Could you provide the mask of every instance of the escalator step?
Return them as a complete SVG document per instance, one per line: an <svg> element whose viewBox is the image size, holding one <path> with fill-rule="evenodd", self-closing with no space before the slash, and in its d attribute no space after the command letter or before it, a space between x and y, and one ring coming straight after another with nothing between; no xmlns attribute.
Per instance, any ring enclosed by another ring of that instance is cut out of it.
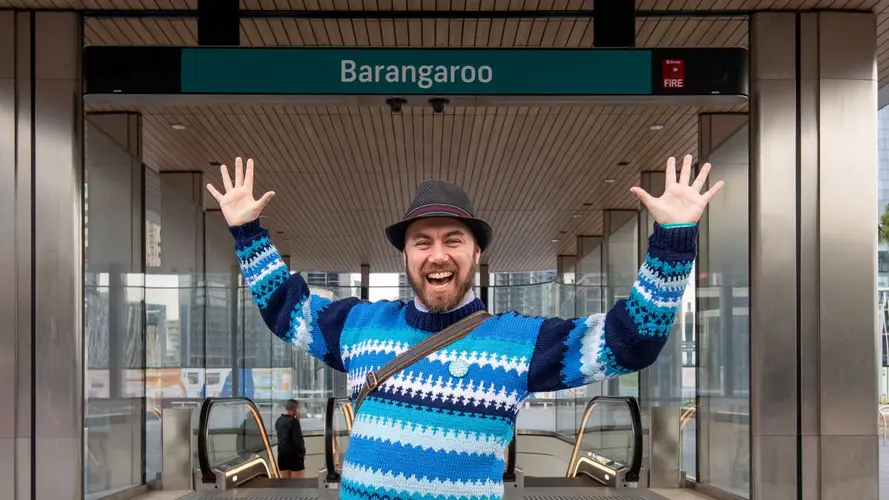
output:
<svg viewBox="0 0 889 500"><path fill-rule="evenodd" d="M524 496L524 500L651 500L653 497L644 497L633 494L619 494L607 493L605 494L572 494L566 495L562 494L554 495L528 495Z"/></svg>
<svg viewBox="0 0 889 500"><path fill-rule="evenodd" d="M272 489L266 490L236 490L222 491L192 492L179 500L215 500L226 499L249 500L318 500L317 494L312 494L303 490L295 494L288 494L279 490L276 491Z"/></svg>

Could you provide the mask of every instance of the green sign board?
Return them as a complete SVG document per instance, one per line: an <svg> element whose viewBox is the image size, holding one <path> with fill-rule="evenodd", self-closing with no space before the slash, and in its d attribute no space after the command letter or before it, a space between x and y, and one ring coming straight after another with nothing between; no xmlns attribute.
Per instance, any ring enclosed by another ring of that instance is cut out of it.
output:
<svg viewBox="0 0 889 500"><path fill-rule="evenodd" d="M713 96L727 96L731 102L748 95L748 54L744 48L631 48L624 49L498 48L378 48L262 47L90 46L84 48L84 95L114 95L116 100L127 95L318 95L395 96L403 95L472 96L533 96L545 100L547 96L702 96L711 101Z"/></svg>
<svg viewBox="0 0 889 500"><path fill-rule="evenodd" d="M247 48L183 48L181 54L181 89L183 93L238 94L307 94L403 95L422 94L455 95L628 95L650 94L652 90L652 54L646 50L459 49L390 49L266 48L262 50Z"/></svg>

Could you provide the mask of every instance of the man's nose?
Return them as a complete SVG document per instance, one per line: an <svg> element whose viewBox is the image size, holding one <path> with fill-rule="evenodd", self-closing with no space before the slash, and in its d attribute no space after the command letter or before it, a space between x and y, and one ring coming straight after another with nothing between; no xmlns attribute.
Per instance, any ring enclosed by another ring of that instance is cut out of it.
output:
<svg viewBox="0 0 889 500"><path fill-rule="evenodd" d="M430 254L429 261L436 263L441 263L445 262L449 260L449 256L442 245L434 245Z"/></svg>

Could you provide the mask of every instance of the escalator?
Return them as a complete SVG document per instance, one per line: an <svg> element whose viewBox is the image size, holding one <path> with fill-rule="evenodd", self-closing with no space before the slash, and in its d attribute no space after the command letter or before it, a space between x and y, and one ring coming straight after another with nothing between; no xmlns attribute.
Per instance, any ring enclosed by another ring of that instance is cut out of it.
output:
<svg viewBox="0 0 889 500"><path fill-rule="evenodd" d="M274 436L270 437L261 415L252 401L246 398L209 398L202 404L198 434L198 460L200 468L195 492L187 496L185 500L197 500L213 498L274 499L338 499L343 451L341 441L348 438L354 417L349 400L327 399L324 420L324 459L319 471L306 471L306 478L282 478L277 468L274 451L276 444ZM599 396L593 399L585 408L578 427L567 469L561 476L534 474L535 450L522 451L514 438L506 452L503 478L505 499L537 500L556 497L566 500L593 500L606 499L659 500L664 498L647 490L642 463L642 427L639 407L635 398ZM530 467L527 473L521 465L523 460Z"/></svg>
<svg viewBox="0 0 889 500"><path fill-rule="evenodd" d="M640 487L640 479L644 479L642 472L642 430L641 413L636 398L599 396L593 398L586 406L577 433L568 469L564 477L550 477L530 476L524 478L524 487L529 488L603 488L619 489Z"/></svg>

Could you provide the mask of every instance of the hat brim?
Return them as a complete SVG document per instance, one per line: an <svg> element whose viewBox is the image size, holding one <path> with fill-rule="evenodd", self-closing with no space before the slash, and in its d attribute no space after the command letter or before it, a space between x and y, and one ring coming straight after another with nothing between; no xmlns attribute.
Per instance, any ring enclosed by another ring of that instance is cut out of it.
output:
<svg viewBox="0 0 889 500"><path fill-rule="evenodd" d="M467 225L472 232L481 251L485 251L492 239L493 233L491 226L485 221L479 218L467 217L460 217L450 214L432 213L420 215L415 217L398 222L387 227L385 231L387 238L392 245L400 251L404 251L406 234L407 230L410 225L418 220L431 217L446 217L455 219Z"/></svg>

